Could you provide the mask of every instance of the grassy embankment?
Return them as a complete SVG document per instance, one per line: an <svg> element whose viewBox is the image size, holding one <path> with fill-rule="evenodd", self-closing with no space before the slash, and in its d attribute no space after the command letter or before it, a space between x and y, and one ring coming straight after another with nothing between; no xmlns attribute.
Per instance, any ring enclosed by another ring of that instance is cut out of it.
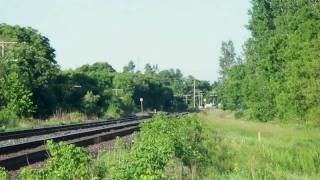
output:
<svg viewBox="0 0 320 180"><path fill-rule="evenodd" d="M240 119L235 119L232 113L225 112L218 110L199 113L199 115L202 119L205 132L208 137L209 141L217 141L218 136L219 145L214 147L208 148L211 152L214 164L208 172L207 179L320 179L320 128L310 128L299 125L287 124L265 123L247 121Z"/></svg>

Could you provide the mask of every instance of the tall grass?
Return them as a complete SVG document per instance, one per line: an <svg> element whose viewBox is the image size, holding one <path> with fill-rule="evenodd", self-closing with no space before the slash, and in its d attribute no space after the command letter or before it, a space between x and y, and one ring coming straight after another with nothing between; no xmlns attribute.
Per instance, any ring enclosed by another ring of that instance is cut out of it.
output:
<svg viewBox="0 0 320 180"><path fill-rule="evenodd" d="M5 115L7 116L2 116L3 113L0 112L0 132L2 126L2 131L11 131L25 129L39 127L45 127L63 125L74 124L76 123L85 122L89 120L97 120L97 117L89 117L79 112L67 112L57 111L54 115L46 119L25 118L22 118L18 119L17 117L13 118L11 116ZM4 126L3 126L1 122L7 122L6 124L8 125Z"/></svg>
<svg viewBox="0 0 320 180"><path fill-rule="evenodd" d="M242 119L235 119L232 113L215 110L201 113L199 116L203 119L203 123L207 136L211 139L217 138L217 133L221 140L220 146L225 146L226 151L220 150L215 147L211 147L211 151L218 151L211 154L215 160L214 166L208 171L207 178L210 179L320 179L320 129L316 128L305 127L301 125L284 124L280 125L271 123L263 123L246 121ZM257 137L260 133L260 138Z"/></svg>

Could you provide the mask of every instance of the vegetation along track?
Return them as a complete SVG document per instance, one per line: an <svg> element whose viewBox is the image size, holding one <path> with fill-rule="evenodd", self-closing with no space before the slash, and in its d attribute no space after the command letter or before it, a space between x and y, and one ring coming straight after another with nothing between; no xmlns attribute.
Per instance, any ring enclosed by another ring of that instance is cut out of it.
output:
<svg viewBox="0 0 320 180"><path fill-rule="evenodd" d="M0 145L0 167L3 167L10 171L16 170L35 163L43 161L49 157L45 144L47 140L53 140L54 142L65 141L72 143L78 146L85 147L105 141L111 140L119 136L119 137L127 135L139 130L139 124L151 118L151 116L143 116L141 117L133 117L111 121L104 121L92 123L85 123L73 125L56 127L33 129L21 131L5 133L0 133L5 137L0 138L0 142L15 142L12 144L4 146ZM173 114L173 116L185 115L187 113L176 113L178 114ZM19 142L19 138L24 140Z"/></svg>

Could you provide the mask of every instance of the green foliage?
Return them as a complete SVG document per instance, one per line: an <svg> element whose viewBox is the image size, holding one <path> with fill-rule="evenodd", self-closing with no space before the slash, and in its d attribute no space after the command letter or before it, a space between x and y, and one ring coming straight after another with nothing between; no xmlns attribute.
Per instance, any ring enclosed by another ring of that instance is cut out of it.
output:
<svg viewBox="0 0 320 180"><path fill-rule="evenodd" d="M0 111L0 129L5 129L9 127L14 127L16 126L18 117L17 117L15 113L8 109L3 109L1 110Z"/></svg>
<svg viewBox="0 0 320 180"><path fill-rule="evenodd" d="M122 163L115 164L115 169L111 175L111 179L162 179L166 178L165 169L175 157L181 159L184 165L190 168L198 164L205 162L207 155L203 142L201 126L198 119L194 117L190 117L172 118L165 115L159 115L152 120L154 121L143 124L140 135L138 137L130 152L122 162Z"/></svg>
<svg viewBox="0 0 320 180"><path fill-rule="evenodd" d="M47 145L51 156L51 159L49 160L47 165L48 177L54 178L69 179L75 179L82 178L89 179L90 175L90 171L88 167L92 161L88 153L84 150L82 148L76 147L73 145L68 145L63 143L55 144L50 141L49 141Z"/></svg>
<svg viewBox="0 0 320 180"><path fill-rule="evenodd" d="M91 65L84 65L78 68L66 70L62 71L55 60L55 50L50 46L49 39L40 34L38 31L29 27L12 26L5 24L0 24L0 39L18 42L7 47L5 56L0 57L0 94L0 107L9 109L15 113L19 118L28 118L33 117L41 119L46 119L61 109L67 112L81 112L91 116L103 116L108 113L114 116L129 114L136 112L140 109L140 98L144 98L144 106L146 111L153 111L154 109L162 111L180 111L186 109L191 103L191 101L185 102L184 94L190 94L193 88L193 82L194 78L190 76L185 78L179 69L174 69L159 71L158 66L147 64L145 70L144 74L137 72L135 64L131 61L124 68L124 73L117 73L112 66L106 62L98 62ZM197 88L201 90L205 93L211 91L211 84L207 81L196 80ZM114 93L114 89L121 89L118 94Z"/></svg>
<svg viewBox="0 0 320 180"><path fill-rule="evenodd" d="M107 112L106 113L106 117L111 118L120 118L122 114L123 115L124 114L122 109L114 103L113 103L109 105L108 108Z"/></svg>
<svg viewBox="0 0 320 180"><path fill-rule="evenodd" d="M319 54L320 48L319 43L320 15L319 11L320 5L318 1L312 0L305 1L301 0L294 1L288 0L281 1L279 0L253 0L248 28L252 32L252 37L245 43L245 59L242 70L228 71L225 70L229 63L222 64L221 68L224 73L221 79L227 79L226 83L221 81L220 94L222 97L222 101L227 101L228 104L234 104L235 100L243 101L245 107L249 108L253 119L257 119L261 121L268 121L276 119L290 121L299 119L302 123L312 116L306 115L314 108L319 107L320 103L319 98L317 98L320 86L319 63L320 58ZM232 53L225 53L228 48L224 48L227 44L223 44L223 55L221 60L226 60ZM232 105L224 108L233 109ZM228 50L232 52L232 47Z"/></svg>
<svg viewBox="0 0 320 180"><path fill-rule="evenodd" d="M55 58L54 49L50 47L49 40L34 29L16 26L10 26L6 24L0 24L0 37L7 40L11 41L15 41L18 43L13 47L7 49L4 59L6 59L6 64L11 68L10 72L15 72L24 86L32 93L31 99L33 104L37 107L36 112L37 115L42 115L51 111L54 105L52 98L53 95L49 88L50 82L59 69L54 58ZM26 96L29 98L30 95Z"/></svg>
<svg viewBox="0 0 320 180"><path fill-rule="evenodd" d="M134 73L135 71L135 67L136 67L133 61L129 61L128 65L124 66L123 68L123 72L126 73Z"/></svg>
<svg viewBox="0 0 320 180"><path fill-rule="evenodd" d="M311 125L320 126L320 107L314 107L308 111L306 117L307 124Z"/></svg>
<svg viewBox="0 0 320 180"><path fill-rule="evenodd" d="M27 180L38 179L54 179L58 180L59 179L63 180L84 179L90 179L94 178L92 175L90 168L92 164L92 160L89 154L85 150L74 145L70 145L63 143L56 144L49 140L47 143L48 150L51 156L47 164L46 168L38 170L34 170L29 168L23 169L19 178Z"/></svg>
<svg viewBox="0 0 320 180"><path fill-rule="evenodd" d="M209 147L210 156L213 160L213 166L208 170L207 179L319 179L320 174L319 167L320 141L319 128L293 125L289 124L282 125L271 123L266 123L247 121L240 119L235 119L232 114L224 111L215 111L200 114L203 121L204 131L211 143ZM260 141L258 137L258 131L261 135Z"/></svg>
<svg viewBox="0 0 320 180"><path fill-rule="evenodd" d="M9 179L8 173L7 172L4 168L0 167L0 178L1 180L5 180Z"/></svg>
<svg viewBox="0 0 320 180"><path fill-rule="evenodd" d="M78 68L77 67L77 71L88 73L93 72L100 72L98 73L105 72L109 72L113 73L116 72L114 68L109 64L106 62L99 62L95 63L91 65L84 65Z"/></svg>
<svg viewBox="0 0 320 180"><path fill-rule="evenodd" d="M88 115L95 115L99 112L99 108L97 104L99 100L100 96L99 95L95 95L91 92L93 91L88 91L84 97L83 100L83 106L84 112Z"/></svg>
<svg viewBox="0 0 320 180"><path fill-rule="evenodd" d="M221 77L220 78L221 81L224 81L228 79L228 72L233 65L235 64L236 60L236 55L233 43L232 41L227 41L229 42L222 42L222 45L221 49L222 55L219 59L219 64L221 69L220 72L219 71Z"/></svg>
<svg viewBox="0 0 320 180"><path fill-rule="evenodd" d="M125 162L126 164L126 158L127 160L129 154L129 150L126 143L122 139L117 137L114 148L112 151L101 153L99 155L95 165L98 176L102 179L116 179L115 176L119 175L119 173L117 169L117 167L122 166Z"/></svg>
<svg viewBox="0 0 320 180"><path fill-rule="evenodd" d="M19 175L19 178L22 180L32 180L45 179L46 175L43 173L46 171L40 170L38 171L33 169L29 167L27 167L22 169Z"/></svg>
<svg viewBox="0 0 320 180"><path fill-rule="evenodd" d="M240 118L244 117L244 112L242 111L237 111L237 113L236 111L234 115L236 119L240 119Z"/></svg>
<svg viewBox="0 0 320 180"><path fill-rule="evenodd" d="M35 108L32 101L31 102L32 94L20 81L17 74L15 73L10 73L6 78L4 86L6 87L4 91L2 92L3 98L6 103L6 108L10 109L17 115L21 117L25 116L29 116L30 114L34 112Z"/></svg>

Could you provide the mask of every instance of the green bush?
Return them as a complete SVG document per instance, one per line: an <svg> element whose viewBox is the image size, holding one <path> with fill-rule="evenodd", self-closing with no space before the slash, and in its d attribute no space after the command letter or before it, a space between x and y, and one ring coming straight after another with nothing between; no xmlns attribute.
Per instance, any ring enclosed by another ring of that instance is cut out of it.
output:
<svg viewBox="0 0 320 180"><path fill-rule="evenodd" d="M95 115L99 114L100 110L99 105L98 107L98 102L100 98L100 95L95 95L92 91L88 91L85 96L84 96L82 101L83 111L84 111L86 115Z"/></svg>
<svg viewBox="0 0 320 180"><path fill-rule="evenodd" d="M316 126L320 126L320 107L317 107L310 109L307 114L306 117L307 124Z"/></svg>
<svg viewBox="0 0 320 180"><path fill-rule="evenodd" d="M21 172L20 178L25 180L40 179L47 179L63 180L86 179L93 179L94 177L91 169L92 167L92 160L90 156L84 149L71 144L68 144L61 142L58 144L53 143L52 141L48 141L47 146L48 146L48 150L51 156L47 164L46 168L38 170L33 170L29 168L25 169Z"/></svg>
<svg viewBox="0 0 320 180"><path fill-rule="evenodd" d="M32 169L33 168L27 167L25 168L23 168L20 173L20 177L19 175L20 180L32 180L45 179L46 177L44 173L46 172L43 170L40 171Z"/></svg>
<svg viewBox="0 0 320 180"><path fill-rule="evenodd" d="M115 164L114 174L111 173L111 179L163 179L167 177L165 173L166 167L168 167L174 159L180 159L184 166L188 167L190 169L194 169L195 166L199 166L208 159L206 148L204 147L202 133L202 129L198 119L195 117L188 117L174 118L161 114L153 119L153 121L143 124L141 128L141 132L131 150L122 163Z"/></svg>
<svg viewBox="0 0 320 180"><path fill-rule="evenodd" d="M118 106L114 104L110 104L107 110L106 115L107 118L120 118L124 113L122 109Z"/></svg>
<svg viewBox="0 0 320 180"><path fill-rule="evenodd" d="M1 180L5 180L9 179L9 178L8 174L4 168L0 167L0 178Z"/></svg>
<svg viewBox="0 0 320 180"><path fill-rule="evenodd" d="M17 120L18 118L15 113L11 111L8 109L4 109L0 110L0 128L5 129L8 127L15 127L17 124Z"/></svg>

